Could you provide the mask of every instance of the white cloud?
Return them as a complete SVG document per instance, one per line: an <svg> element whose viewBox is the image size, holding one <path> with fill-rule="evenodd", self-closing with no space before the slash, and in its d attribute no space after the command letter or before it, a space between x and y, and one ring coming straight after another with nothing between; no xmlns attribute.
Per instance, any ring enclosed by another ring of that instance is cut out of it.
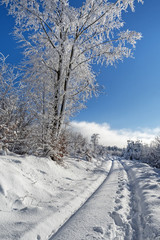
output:
<svg viewBox="0 0 160 240"><path fill-rule="evenodd" d="M135 131L128 129L121 129L117 130L111 129L110 125L108 123L98 124L94 122L88 122L82 121L84 122L71 121L71 126L74 131L81 132L82 134L90 139L90 138L92 134L97 133L100 135L100 141L99 139L100 144L106 145L109 146L113 146L115 145L119 147L125 147L127 143L127 140L140 140L144 142L149 144L150 142L154 140L155 136L159 135L160 133L160 128L150 129L142 129Z"/></svg>

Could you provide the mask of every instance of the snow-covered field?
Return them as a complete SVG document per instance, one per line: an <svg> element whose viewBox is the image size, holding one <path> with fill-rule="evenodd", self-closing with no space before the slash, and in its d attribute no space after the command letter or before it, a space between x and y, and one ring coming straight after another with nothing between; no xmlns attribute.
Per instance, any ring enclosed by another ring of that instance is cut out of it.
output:
<svg viewBox="0 0 160 240"><path fill-rule="evenodd" d="M28 156L22 157L21 156L6 156L0 156L0 240L16 239L33 240L83 240L101 239L110 240L154 240L152 239L160 240L160 170L154 169L145 164L135 161L129 161L115 157L109 157L98 161L93 158L93 162L88 162L81 160L66 158L62 167L49 159L45 158L39 158Z"/></svg>

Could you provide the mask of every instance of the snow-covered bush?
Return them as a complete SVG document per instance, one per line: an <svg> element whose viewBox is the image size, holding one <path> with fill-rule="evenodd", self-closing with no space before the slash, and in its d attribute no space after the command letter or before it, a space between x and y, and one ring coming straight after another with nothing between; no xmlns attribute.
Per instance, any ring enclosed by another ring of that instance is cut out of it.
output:
<svg viewBox="0 0 160 240"><path fill-rule="evenodd" d="M149 164L155 167L160 168L160 137L158 137L160 136L156 137L153 143L152 143L150 147L150 151L149 158L150 156L149 163Z"/></svg>
<svg viewBox="0 0 160 240"><path fill-rule="evenodd" d="M125 159L135 160L139 160L143 162L147 163L152 166L155 167L160 168L160 137L156 137L155 140L149 145L141 143L143 142L137 141L130 141L129 139L126 149L124 149L123 153L123 157L127 158Z"/></svg>
<svg viewBox="0 0 160 240"><path fill-rule="evenodd" d="M70 154L72 156L80 158L85 158L86 152L89 152L89 144L87 140L81 133L75 132L74 132L70 130L68 136L68 148L67 146L68 151Z"/></svg>
<svg viewBox="0 0 160 240"><path fill-rule="evenodd" d="M130 160L134 159L136 160L140 160L142 156L142 150L143 146L141 142L139 141L132 141L128 140L127 143L127 147L125 151L124 156L126 159L130 159Z"/></svg>
<svg viewBox="0 0 160 240"><path fill-rule="evenodd" d="M11 65L6 62L6 57L0 52L0 142L2 149L5 148L13 152L20 153L20 154L28 152L31 146L30 143L31 138L30 134L31 130L31 125L33 117L29 113L27 107L27 102L24 97L25 89L22 87L20 79L20 74L17 70L17 68Z"/></svg>

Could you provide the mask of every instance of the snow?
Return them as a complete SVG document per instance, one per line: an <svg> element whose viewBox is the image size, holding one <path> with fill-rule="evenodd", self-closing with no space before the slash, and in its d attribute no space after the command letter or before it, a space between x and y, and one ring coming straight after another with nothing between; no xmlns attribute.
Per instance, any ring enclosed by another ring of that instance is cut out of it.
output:
<svg viewBox="0 0 160 240"><path fill-rule="evenodd" d="M111 240L115 239L120 240L147 240L160 239L160 170L152 168L146 164L136 161L131 161L115 157L109 157L99 160L93 159L92 162L70 158L66 158L63 165L59 165L47 158L40 158L32 156L9 155L0 156L0 240L19 239L26 240L30 239L45 240L71 240L82 240L100 239Z"/></svg>
<svg viewBox="0 0 160 240"><path fill-rule="evenodd" d="M99 162L95 160L91 163L86 161L68 158L64 160L64 165L62 166L57 164L51 160L46 158L39 158L31 156L19 157L21 156L0 156L0 230L0 239L40 239L46 239L47 236L54 232L77 210L105 179L106 173L110 168L111 161L105 162Z"/></svg>
<svg viewBox="0 0 160 240"><path fill-rule="evenodd" d="M146 164L138 162L139 161L127 161L123 160L123 163L126 170L128 172L128 176L130 180L132 188L132 194L134 194L133 199L133 203L138 202L136 203L138 210L138 222L140 226L141 224L141 228L139 228L139 233L141 237L141 239L145 239L149 240L151 239L155 239L159 240L160 238L160 170L155 168L152 168ZM136 213L137 215L137 210Z"/></svg>
<svg viewBox="0 0 160 240"><path fill-rule="evenodd" d="M117 161L112 161L112 165L109 173L104 183L96 192L77 213L74 217L71 218L68 222L56 235L48 240L55 240L74 239L78 240L82 239L84 240L99 239L108 239L106 240L115 239L124 239L126 235L132 236L132 230L129 222L127 218L130 214L129 210L128 201L127 192L125 191L126 181L127 176L126 176L121 164ZM126 238L127 239L131 238Z"/></svg>

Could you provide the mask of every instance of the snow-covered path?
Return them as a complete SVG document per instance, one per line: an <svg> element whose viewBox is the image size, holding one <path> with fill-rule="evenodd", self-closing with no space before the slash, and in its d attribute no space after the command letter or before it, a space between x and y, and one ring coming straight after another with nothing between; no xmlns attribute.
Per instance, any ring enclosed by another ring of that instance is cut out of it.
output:
<svg viewBox="0 0 160 240"><path fill-rule="evenodd" d="M148 210L149 204L144 198L142 189L140 189L138 179L136 174L140 173L144 174L145 170L141 171L141 167L150 167L140 163L140 166L135 166L135 163L124 161L117 158L113 159L110 171L105 181L102 185L90 198L59 230L58 232L49 238L49 240L91 240L95 239L118 240L141 240L146 239L151 240L155 239L160 240L160 231L152 225L151 214ZM150 222L146 222L149 220L150 218Z"/></svg>
<svg viewBox="0 0 160 240"><path fill-rule="evenodd" d="M92 159L92 163L83 160L66 158L63 167L57 164L51 160L46 158L39 158L32 156L9 155L0 157L0 240L11 240L15 239L26 240L89 240L97 239L114 240L160 240L160 169L153 168L146 164L139 161L131 161L107 155L105 159Z"/></svg>
<svg viewBox="0 0 160 240"><path fill-rule="evenodd" d="M126 188L128 181L126 173L123 167L119 161L113 159L111 169L104 183L96 192L77 213L73 215L66 224L59 230L57 234L48 240L59 240L74 239L78 240L105 239L132 239L132 228L130 223L130 219L126 219L130 216L129 199L129 194Z"/></svg>

